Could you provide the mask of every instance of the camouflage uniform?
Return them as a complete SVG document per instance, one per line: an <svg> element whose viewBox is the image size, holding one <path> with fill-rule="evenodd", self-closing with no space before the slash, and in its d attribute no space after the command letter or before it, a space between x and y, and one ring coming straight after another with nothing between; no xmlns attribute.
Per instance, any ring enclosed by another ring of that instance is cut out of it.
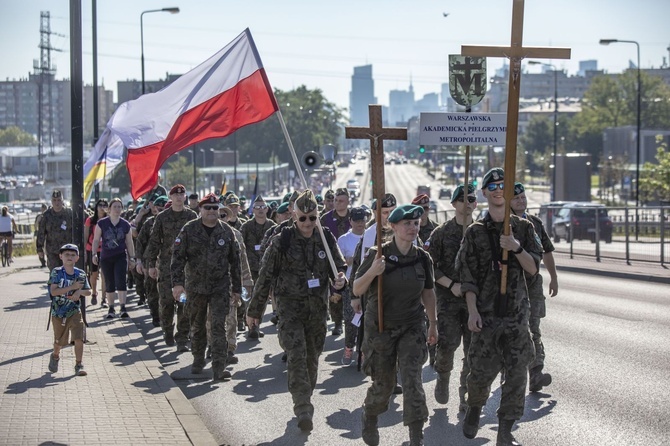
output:
<svg viewBox="0 0 670 446"><path fill-rule="evenodd" d="M530 304L530 314L529 325L535 347L535 360L530 364L529 369L541 370L544 365L545 353L543 344L541 338L540 322L546 315L546 298L543 292L543 282L541 274L538 274L528 279L528 289ZM527 218L533 225L536 233L539 237L544 253L553 252L555 249L545 229L541 220L535 216L524 214L523 218Z"/></svg>
<svg viewBox="0 0 670 446"><path fill-rule="evenodd" d="M262 319L270 290L273 285L279 319L278 334L281 346L287 352L288 386L294 402L294 414L299 415L306 412L312 415L314 409L311 403L311 396L316 384L319 357L323 350L325 340L329 287L330 279L334 280L320 236L316 229L310 238L303 237L295 227L287 227L283 231L291 231L291 239L287 251L282 253L281 240L283 233L279 233L271 239L270 244L263 257L259 278L254 288L253 296L248 306L247 315L252 318ZM342 272L346 271L346 263L331 233L325 232L333 243L329 243L337 270ZM319 287L308 288L308 280L318 279Z"/></svg>
<svg viewBox="0 0 670 446"><path fill-rule="evenodd" d="M141 260L144 266L148 265L148 258L146 255L146 249L148 245L151 233L155 220L155 216L150 216L144 219L136 239L135 251L137 259ZM148 271L145 271L144 278L144 284L147 302L153 320L159 320L159 294L158 292L157 281L149 276Z"/></svg>
<svg viewBox="0 0 670 446"><path fill-rule="evenodd" d="M488 399L492 382L501 370L505 372L498 418L502 420L518 420L523 415L527 381L527 368L534 356L534 349L528 326L529 304L523 269L513 253L509 253L507 273L507 308L498 315L495 310L499 294L500 283L499 262L502 257L499 242L503 223L493 221L488 213L483 220L474 222L466 231L463 243L457 257L457 267L460 272L461 291L464 295L469 290L477 295L476 305L482 320L482 331L472 333L468 356L471 371L467 379L468 407L483 407ZM539 268L541 248L531 223L512 214L510 220L514 237L520 242L522 248L531 255Z"/></svg>
<svg viewBox="0 0 670 446"><path fill-rule="evenodd" d="M186 208L181 212L177 212L170 208L163 211L156 216L147 248L145 252L149 268L158 267L159 310L159 314L163 331L168 338L172 337L174 330L174 324L175 304L177 308L177 333L174 340L179 344L184 344L188 341L189 331L189 325L188 316L184 314L184 304L176 303L172 295L172 286L170 265L173 245L178 234L186 223L197 218L196 213L190 209Z"/></svg>
<svg viewBox="0 0 670 446"><path fill-rule="evenodd" d="M439 334L434 368L448 384L450 374L454 367L454 355L463 338L463 346L464 356L460 378L459 396L463 403L466 391L466 379L470 371L467 360L468 350L471 338L471 333L468 327L468 312L465 297L455 296L451 290L436 283L438 327ZM456 258L463 236L463 226L456 223L455 217L435 229L426 243L427 250L435 263L435 281L445 276L455 282L461 281L455 267Z"/></svg>
<svg viewBox="0 0 670 446"><path fill-rule="evenodd" d="M351 227L350 220L350 211L347 210L346 215L342 218L334 208L333 210L327 212L321 216L320 220L323 227L327 227L335 237L337 239L348 232ZM335 330L339 330L342 325L345 311L344 304L344 289L343 292L338 292L342 297L339 301L335 302L329 300L329 313L335 325Z"/></svg>
<svg viewBox="0 0 670 446"><path fill-rule="evenodd" d="M50 272L55 268L62 265L59 255L60 246L73 242L72 228L73 230L73 213L72 209L64 207L60 212L56 212L51 208L44 212L42 219L40 221L37 236L36 246L38 253L44 248L46 255L47 266Z"/></svg>
<svg viewBox="0 0 670 446"><path fill-rule="evenodd" d="M406 426L414 422L425 422L429 415L422 383L422 367L428 356L426 327L421 296L424 289L431 289L434 285L432 259L420 248L413 246L405 256L398 249L394 240L382 245L382 252L386 259L386 270L383 277L384 330L379 333L378 310L378 277L373 280L365 296L366 304L362 350L364 355L363 371L372 378L372 384L368 389L364 404L365 415L374 417L386 411L396 383L396 376L399 370L403 386L403 421ZM357 280L367 272L377 254L377 246L370 248L364 261L358 269L355 276Z"/></svg>
<svg viewBox="0 0 670 446"><path fill-rule="evenodd" d="M211 310L212 324L212 370L215 375L225 369L228 349L226 337L225 320L229 310L231 287L233 293L241 293L240 253L238 244L232 231L226 224L217 220L216 225L210 235L206 231L201 218L185 224L175 240L170 268L173 288L178 285L184 286L187 296L187 312L191 325L193 364L204 368L207 343L207 332L206 327L208 306Z"/></svg>
<svg viewBox="0 0 670 446"><path fill-rule="evenodd" d="M426 225L420 227L418 236L422 243L424 243L430 238L431 234L439 225L433 221L428 218Z"/></svg>
<svg viewBox="0 0 670 446"><path fill-rule="evenodd" d="M267 219L263 225L256 222L255 217L243 223L239 231L242 234L247 258L252 276L253 280L257 280L262 258L262 242L266 231L275 226L274 221ZM237 311L238 321L244 321L246 308L245 302L242 302Z"/></svg>

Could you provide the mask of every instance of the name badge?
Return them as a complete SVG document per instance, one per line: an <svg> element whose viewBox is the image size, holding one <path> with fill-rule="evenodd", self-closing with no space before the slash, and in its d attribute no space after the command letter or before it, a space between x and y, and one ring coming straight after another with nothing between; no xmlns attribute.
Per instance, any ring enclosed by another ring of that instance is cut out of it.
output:
<svg viewBox="0 0 670 446"><path fill-rule="evenodd" d="M308 288L316 288L320 286L320 283L318 278L316 278L308 280Z"/></svg>
<svg viewBox="0 0 670 446"><path fill-rule="evenodd" d="M60 227L63 230L67 230L67 225L65 221L63 221Z"/></svg>
<svg viewBox="0 0 670 446"><path fill-rule="evenodd" d="M255 251L260 251L261 249L261 245L255 245L254 247Z"/></svg>

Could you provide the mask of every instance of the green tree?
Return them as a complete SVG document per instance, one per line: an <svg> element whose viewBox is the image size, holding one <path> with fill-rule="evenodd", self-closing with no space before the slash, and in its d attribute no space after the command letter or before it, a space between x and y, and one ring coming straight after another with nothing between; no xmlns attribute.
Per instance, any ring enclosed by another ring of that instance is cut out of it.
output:
<svg viewBox="0 0 670 446"><path fill-rule="evenodd" d="M520 139L520 146L519 155L523 155L523 163L527 169L530 169L531 174L536 172L540 168L539 159L547 155L548 150L551 150L553 142L553 133L551 127L554 122L542 116L534 116L531 120L526 130Z"/></svg>
<svg viewBox="0 0 670 446"><path fill-rule="evenodd" d="M175 156L173 161L168 161L167 165L168 167L166 174L166 183L171 185L180 184L184 185L189 191L193 185L193 164L184 156ZM196 170L196 177L200 175L197 168Z"/></svg>
<svg viewBox="0 0 670 446"><path fill-rule="evenodd" d="M30 134L26 132L15 126L12 126L5 129L0 129L0 146L32 146L37 144L36 139Z"/></svg>
<svg viewBox="0 0 670 446"><path fill-rule="evenodd" d="M668 151L668 145L663 139L663 135L657 135L656 140L658 145L656 158L659 164L654 164L649 162L645 163L640 175L640 199L643 203L657 199L666 202L670 202L670 151Z"/></svg>

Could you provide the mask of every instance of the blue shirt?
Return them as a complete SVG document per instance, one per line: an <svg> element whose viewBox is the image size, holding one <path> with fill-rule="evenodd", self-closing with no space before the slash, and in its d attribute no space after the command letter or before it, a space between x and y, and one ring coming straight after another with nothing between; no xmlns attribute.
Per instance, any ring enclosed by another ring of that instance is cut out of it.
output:
<svg viewBox="0 0 670 446"><path fill-rule="evenodd" d="M48 293L51 300L51 315L60 318L69 317L80 311L80 301L75 302L66 297L73 295L74 291L69 292L67 295L52 296L50 284L55 284L60 288L65 288L70 286L78 280L84 282L83 290L89 290L90 286L84 271L75 267L73 274L68 274L63 266L52 269L48 282Z"/></svg>

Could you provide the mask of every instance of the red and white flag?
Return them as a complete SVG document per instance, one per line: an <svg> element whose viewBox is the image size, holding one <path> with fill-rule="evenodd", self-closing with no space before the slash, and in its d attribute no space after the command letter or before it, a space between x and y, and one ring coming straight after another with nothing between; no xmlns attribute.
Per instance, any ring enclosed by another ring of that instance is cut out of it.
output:
<svg viewBox="0 0 670 446"><path fill-rule="evenodd" d="M246 30L213 56L160 91L125 103L120 106L107 124L112 139L119 138L127 149L127 165L131 182L131 193L135 199L150 191L157 182L157 173L165 161L172 155L194 144L208 139L224 137L244 126L262 121L277 111L278 106L250 32Z"/></svg>

